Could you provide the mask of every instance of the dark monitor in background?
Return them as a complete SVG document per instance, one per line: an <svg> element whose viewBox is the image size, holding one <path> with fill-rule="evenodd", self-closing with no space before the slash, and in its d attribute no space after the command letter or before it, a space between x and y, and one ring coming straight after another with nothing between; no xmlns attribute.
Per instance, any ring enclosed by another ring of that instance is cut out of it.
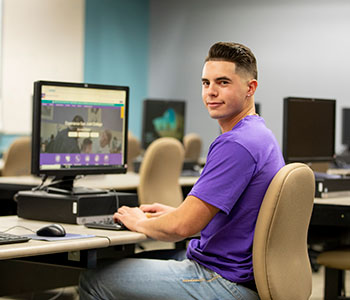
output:
<svg viewBox="0 0 350 300"><path fill-rule="evenodd" d="M156 139L162 137L173 137L182 142L183 141L185 125L185 113L186 103L185 101L175 100L147 99L143 103L143 112L142 135L142 148L145 149Z"/></svg>
<svg viewBox="0 0 350 300"><path fill-rule="evenodd" d="M255 103L255 112L260 115L261 115L261 104L259 103Z"/></svg>
<svg viewBox="0 0 350 300"><path fill-rule="evenodd" d="M38 81L34 83L33 108L32 147L32 174L54 176L63 185L57 184L61 188L72 190L75 176L80 175L94 174L125 173L127 168L126 162L127 152L128 110L129 87L92 84L42 81Z"/></svg>
<svg viewBox="0 0 350 300"><path fill-rule="evenodd" d="M335 123L336 101L329 99L319 99L307 98L289 97L284 99L283 130L283 154L286 162L328 162L332 162L335 155Z"/></svg>
<svg viewBox="0 0 350 300"><path fill-rule="evenodd" d="M346 145L346 152L349 153L350 153L350 108L343 108L342 111L342 143L345 147Z"/></svg>

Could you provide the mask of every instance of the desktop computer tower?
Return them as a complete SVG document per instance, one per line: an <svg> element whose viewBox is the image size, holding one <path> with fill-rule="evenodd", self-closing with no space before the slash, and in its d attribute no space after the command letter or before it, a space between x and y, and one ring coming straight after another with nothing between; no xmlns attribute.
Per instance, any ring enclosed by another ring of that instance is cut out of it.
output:
<svg viewBox="0 0 350 300"><path fill-rule="evenodd" d="M342 197L349 196L350 190L350 176L345 176L347 177L333 178L316 178L315 181L315 197L320 198L327 198Z"/></svg>
<svg viewBox="0 0 350 300"><path fill-rule="evenodd" d="M22 218L46 221L55 222L75 224L84 224L90 222L99 222L110 219L119 207L124 205L131 206L138 206L138 199L136 193L109 192L98 194L67 195L56 193L52 193L44 191L21 191L16 194L15 198L17 202L17 215Z"/></svg>

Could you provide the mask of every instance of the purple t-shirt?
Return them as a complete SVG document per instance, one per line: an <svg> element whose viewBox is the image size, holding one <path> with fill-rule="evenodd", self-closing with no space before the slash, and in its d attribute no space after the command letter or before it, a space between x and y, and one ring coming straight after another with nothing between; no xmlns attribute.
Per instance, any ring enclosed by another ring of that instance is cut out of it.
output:
<svg viewBox="0 0 350 300"><path fill-rule="evenodd" d="M209 223L201 232L200 239L191 239L187 252L187 257L216 272L226 279L235 282L245 282L253 279L252 246L255 226L260 206L266 191L273 177L284 164L283 158L278 143L270 130L266 127L263 119L258 116L247 116L235 125L232 130L221 135L211 144L208 154L206 164L200 177L189 194L194 196L220 209L219 211Z"/></svg>

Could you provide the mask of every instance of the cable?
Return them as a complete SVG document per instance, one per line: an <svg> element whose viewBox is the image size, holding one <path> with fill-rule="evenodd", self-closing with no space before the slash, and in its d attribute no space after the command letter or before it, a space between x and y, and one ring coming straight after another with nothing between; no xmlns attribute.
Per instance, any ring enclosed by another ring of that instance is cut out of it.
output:
<svg viewBox="0 0 350 300"><path fill-rule="evenodd" d="M36 187L32 188L32 191L40 190L44 184L48 177L49 176L45 174L42 178L42 182Z"/></svg>
<svg viewBox="0 0 350 300"><path fill-rule="evenodd" d="M1 232L7 232L13 229L18 228L22 228L30 231L34 233L36 232L31 229L30 228L19 225L15 225L17 226L13 226Z"/></svg>
<svg viewBox="0 0 350 300"><path fill-rule="evenodd" d="M62 288L56 295L48 299L49 300L54 300L60 297L64 292L65 288Z"/></svg>
<svg viewBox="0 0 350 300"><path fill-rule="evenodd" d="M44 177L44 181L42 181L42 182L39 186L32 189L33 191L40 190L46 190L48 187L53 186L57 184L69 181L70 181L73 179L61 179L53 181L46 185L45 186L43 185L46 180L48 177L48 175L45 175ZM79 175L74 178L73 181L78 180L84 177L84 175Z"/></svg>

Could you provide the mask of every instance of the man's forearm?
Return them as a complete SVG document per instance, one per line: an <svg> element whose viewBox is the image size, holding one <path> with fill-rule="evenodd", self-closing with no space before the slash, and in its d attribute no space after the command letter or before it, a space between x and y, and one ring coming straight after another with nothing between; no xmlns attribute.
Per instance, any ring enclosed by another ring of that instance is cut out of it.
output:
<svg viewBox="0 0 350 300"><path fill-rule="evenodd" d="M180 241L187 237L183 230L181 230L180 226L176 220L176 216L170 212L169 214L165 214L159 217L140 220L135 227L136 231L146 234L150 238L162 241L173 242Z"/></svg>

